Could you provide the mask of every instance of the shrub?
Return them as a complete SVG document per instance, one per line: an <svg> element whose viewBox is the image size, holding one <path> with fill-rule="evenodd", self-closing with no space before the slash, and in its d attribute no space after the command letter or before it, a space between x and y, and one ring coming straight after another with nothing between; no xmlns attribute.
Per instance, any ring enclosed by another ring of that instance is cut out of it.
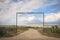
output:
<svg viewBox="0 0 60 40"><path fill-rule="evenodd" d="M6 28L4 27L0 27L0 37L5 35L7 32L6 33Z"/></svg>
<svg viewBox="0 0 60 40"><path fill-rule="evenodd" d="M55 25L55 28L58 29L58 27L59 26Z"/></svg>

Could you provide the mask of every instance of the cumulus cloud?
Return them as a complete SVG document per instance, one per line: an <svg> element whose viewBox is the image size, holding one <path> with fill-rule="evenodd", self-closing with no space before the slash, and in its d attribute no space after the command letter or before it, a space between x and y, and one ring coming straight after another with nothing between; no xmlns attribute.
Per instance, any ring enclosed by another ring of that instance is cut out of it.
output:
<svg viewBox="0 0 60 40"><path fill-rule="evenodd" d="M24 16L25 17L21 16L23 17L18 17L17 19L18 23L20 23L24 22L22 23L27 22L33 22L31 21L35 20L36 17L34 16L26 16L28 17Z"/></svg>
<svg viewBox="0 0 60 40"><path fill-rule="evenodd" d="M30 22L35 19L35 16L31 16L33 17L28 17L28 21Z"/></svg>
<svg viewBox="0 0 60 40"><path fill-rule="evenodd" d="M60 20L60 15L59 17L60 13L60 12L56 12L58 13L54 13L46 14L44 16L44 21L47 22L55 22L59 20ZM43 22L43 18L39 18L39 20Z"/></svg>
<svg viewBox="0 0 60 40"><path fill-rule="evenodd" d="M26 1L22 0L22 1L19 1L19 0L18 1L16 0L17 2L15 2L11 0L0 0L0 18L1 19L0 22L3 22L3 24L6 23L8 24L8 23L11 23L12 24L12 23L15 24L15 21L16 21L15 18L17 17L15 15L16 15L16 12L27 12L27 11L32 11L32 10L43 6L42 5L44 4L44 1L43 0L30 0L29 2L28 0L25 0ZM7 21L7 20L9 20ZM2 21L3 20L3 21ZM3 21L4 21L4 22ZM8 22L8 23L7 23Z"/></svg>
<svg viewBox="0 0 60 40"><path fill-rule="evenodd" d="M21 14L23 15L18 15L17 22L18 25L26 25L24 24L31 25L33 24L38 25L42 25L44 23L40 20L38 19L43 17L39 17L42 15L40 14L26 14L28 15ZM28 13L29 13L29 12L28 11Z"/></svg>
<svg viewBox="0 0 60 40"><path fill-rule="evenodd" d="M43 5L46 5L44 4L49 2L46 0L17 0L19 1L15 0L11 1L13 0L0 0L0 24L15 24L16 20L16 12L32 12L33 9L35 9L43 7ZM36 17L31 17L33 18L29 17L28 20L30 21L34 19ZM45 20L48 20L48 16L47 19ZM56 0L55 2L57 3Z"/></svg>
<svg viewBox="0 0 60 40"><path fill-rule="evenodd" d="M54 13L48 14L45 18L45 22L55 22L59 20L60 18L59 14L60 16L60 12L56 13Z"/></svg>

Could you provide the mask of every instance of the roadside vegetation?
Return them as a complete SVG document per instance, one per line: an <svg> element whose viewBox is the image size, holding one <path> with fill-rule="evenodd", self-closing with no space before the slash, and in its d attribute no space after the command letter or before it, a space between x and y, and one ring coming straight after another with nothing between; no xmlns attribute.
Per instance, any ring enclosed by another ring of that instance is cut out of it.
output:
<svg viewBox="0 0 60 40"><path fill-rule="evenodd" d="M3 25L5 26L0 26L0 37L10 37L15 36L29 29L27 28L29 27L19 27L18 25L17 30L16 32L16 26L7 26Z"/></svg>
<svg viewBox="0 0 60 40"><path fill-rule="evenodd" d="M44 27L43 30L39 30L37 31L44 35L51 37L55 37L60 38L60 26L54 25L56 26L48 27Z"/></svg>
<svg viewBox="0 0 60 40"><path fill-rule="evenodd" d="M16 26L12 25L0 25L0 37L12 37L24 32L31 28L37 30L39 30L37 31L44 35L51 37L55 37L60 38L60 26L54 25L56 26L47 27L49 26L42 28L44 27L36 27L24 26L17 26L17 28L16 30Z"/></svg>

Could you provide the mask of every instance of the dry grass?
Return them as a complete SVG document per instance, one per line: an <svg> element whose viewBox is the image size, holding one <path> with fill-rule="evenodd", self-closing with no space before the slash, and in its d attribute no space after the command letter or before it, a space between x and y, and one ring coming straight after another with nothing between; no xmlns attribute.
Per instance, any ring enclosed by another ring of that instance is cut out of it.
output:
<svg viewBox="0 0 60 40"><path fill-rule="evenodd" d="M4 26L0 26L0 37L11 37L21 33L29 29L25 27L17 27L17 33L16 31L16 27L14 26L8 26L10 27Z"/></svg>
<svg viewBox="0 0 60 40"><path fill-rule="evenodd" d="M47 28L48 27L44 28L44 32L43 30L39 30L37 31L44 35L51 37L55 37L60 38L60 29L57 29Z"/></svg>

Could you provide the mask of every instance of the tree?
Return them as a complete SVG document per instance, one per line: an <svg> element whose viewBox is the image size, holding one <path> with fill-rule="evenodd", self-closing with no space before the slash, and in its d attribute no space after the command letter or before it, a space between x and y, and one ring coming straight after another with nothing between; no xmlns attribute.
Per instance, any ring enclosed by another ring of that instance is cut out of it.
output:
<svg viewBox="0 0 60 40"><path fill-rule="evenodd" d="M55 25L55 28L58 29L58 27L59 26Z"/></svg>

